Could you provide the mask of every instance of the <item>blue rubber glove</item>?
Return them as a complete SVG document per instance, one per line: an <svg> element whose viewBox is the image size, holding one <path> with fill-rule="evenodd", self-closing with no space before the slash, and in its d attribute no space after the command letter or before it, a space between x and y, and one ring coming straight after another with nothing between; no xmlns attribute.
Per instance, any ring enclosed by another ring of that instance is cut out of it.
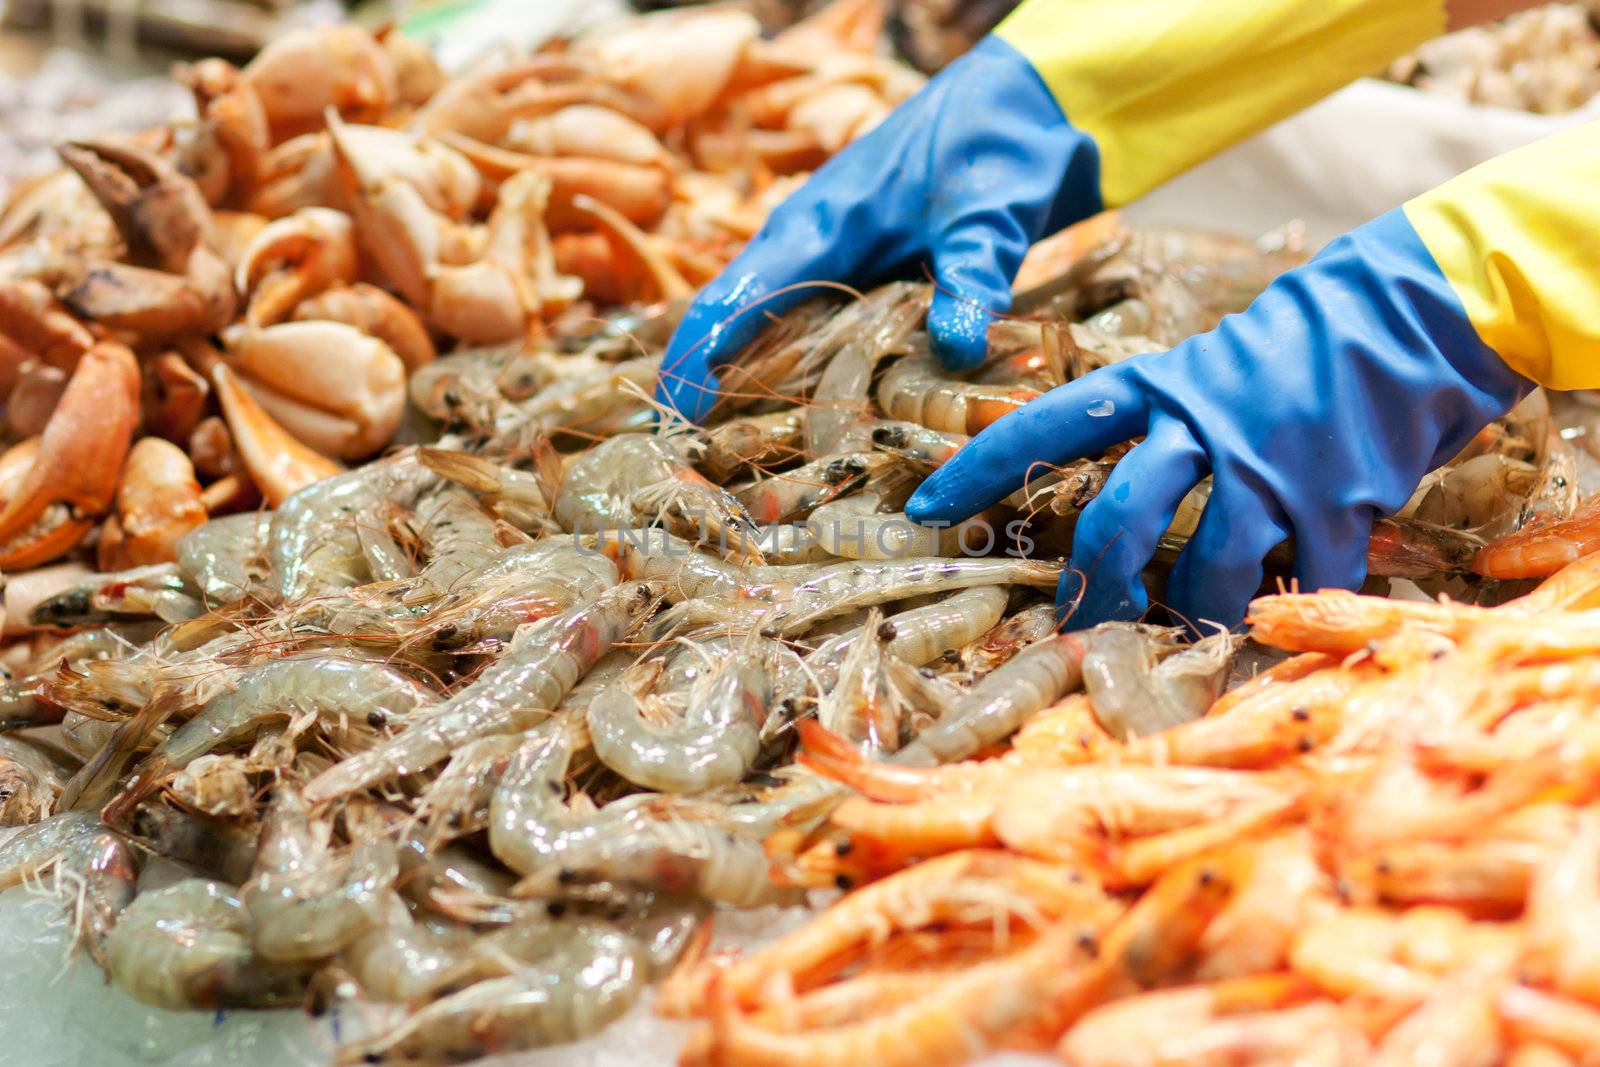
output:
<svg viewBox="0 0 1600 1067"><path fill-rule="evenodd" d="M959 521L1017 490L1034 463L1062 464L1143 434L1078 520L1069 570L1058 593L1074 628L1142 615L1148 602L1139 576L1184 495L1207 474L1215 477L1208 507L1170 575L1165 601L1182 619L1237 625L1262 580L1264 555L1292 534L1298 549L1293 573L1304 590L1357 587L1365 577L1367 544L1373 520L1404 505L1424 473L1449 459L1487 422L1509 410L1532 386L1478 338L1457 296L1400 208L1335 241L1309 264L1280 276L1247 310L1163 353L1136 357L1073 380L993 424L923 483L906 506L913 521Z"/></svg>
<svg viewBox="0 0 1600 1067"><path fill-rule="evenodd" d="M819 292L807 282L830 281L865 287L891 280L933 278L938 286L927 321L934 352L950 369L970 369L983 361L991 313L1009 310L1012 280L1027 249L1037 239L1100 210L1098 154L1092 139L1071 126L1037 72L1011 45L991 35L940 73L874 130L829 161L775 211L742 253L703 291L678 328L666 352L656 398L697 422L710 410L720 386L714 369L735 355L766 322L765 312L780 314Z"/></svg>

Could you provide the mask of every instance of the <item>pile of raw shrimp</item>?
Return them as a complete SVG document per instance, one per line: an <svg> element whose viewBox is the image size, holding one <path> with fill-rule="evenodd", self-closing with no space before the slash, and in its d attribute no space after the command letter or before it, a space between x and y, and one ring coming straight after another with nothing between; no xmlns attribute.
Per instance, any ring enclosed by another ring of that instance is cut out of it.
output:
<svg viewBox="0 0 1600 1067"><path fill-rule="evenodd" d="M406 424L406 379L441 353L467 346L538 341L562 318L581 320L626 304L681 299L717 273L792 185L920 86L922 77L878 49L883 17L877 0L841 0L768 40L751 14L723 7L636 17L447 79L422 47L393 32L377 37L350 25L290 33L240 69L214 58L177 69L196 114L135 133L78 138L58 145L59 168L16 184L0 216L0 567L9 575L55 561L93 559L102 570L172 561L178 539L211 517L278 505L299 489L426 431Z"/></svg>
<svg viewBox="0 0 1600 1067"><path fill-rule="evenodd" d="M942 766L922 757L876 762L815 721L804 724L804 765L852 790L819 831L774 845L807 875L864 885L800 928L744 958L691 958L663 989L662 1011L706 1020L688 1043L684 1064L955 1065L995 1048L1051 1050L1078 1067L1166 1064L1569 1064L1591 1063L1600 1039L1600 731L1595 699L1600 663L1600 554L1580 558L1529 594L1491 609L1447 601L1404 601L1340 592L1264 596L1250 610L1253 641L1295 655L1229 691L1201 718L1130 737L1108 727L1129 702L1170 701L1181 690L1161 659L1148 632L1123 631L1114 650L1104 629L1046 639L989 676L972 694L1030 661L1037 680L1056 662L1047 690L1087 688L1030 716L1005 750ZM1531 534L1512 547L1546 564L1574 546Z"/></svg>
<svg viewBox="0 0 1600 1067"><path fill-rule="evenodd" d="M1391 65L1387 76L1393 81L1414 85L1424 91L1461 101L1548 114L1567 112L1583 106L1600 91L1600 33L1595 24L1600 5L1589 3L1553 3L1513 15L1493 25L1471 27L1434 39Z"/></svg>

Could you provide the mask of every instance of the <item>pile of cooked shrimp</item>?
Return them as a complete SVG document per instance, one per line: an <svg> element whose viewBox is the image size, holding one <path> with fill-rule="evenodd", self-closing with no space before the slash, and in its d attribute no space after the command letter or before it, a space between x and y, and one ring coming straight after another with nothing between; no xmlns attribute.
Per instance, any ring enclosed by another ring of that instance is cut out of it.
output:
<svg viewBox="0 0 1600 1067"><path fill-rule="evenodd" d="M751 14L724 8L641 16L447 79L422 47L392 31L378 38L352 25L296 32L277 40L241 70L217 58L178 68L175 75L194 97L195 116L134 134L85 138L58 145L61 167L17 185L0 215L0 566L9 574L68 557L93 557L102 570L172 561L178 538L210 518L280 504L299 489L379 452L403 432L407 377L444 350L538 339L562 316L580 318L621 305L681 298L716 274L796 182L921 85L922 77L876 48L883 21L876 0L841 0L768 40Z"/></svg>
<svg viewBox="0 0 1600 1067"><path fill-rule="evenodd" d="M1253 640L1294 655L1224 694L1203 717L1132 735L1112 727L1127 701L1169 701L1177 691L1159 661L1147 649L1154 635L1125 630L1114 653L1103 630L1045 638L978 683L972 696L1029 660L1037 677L1051 659L1066 687L1086 689L1031 715L1003 751L943 764L919 742L883 763L816 721L804 723L802 764L850 793L817 831L773 841L806 874L861 887L777 942L744 957L692 956L663 988L661 1011L705 1019L683 1055L688 1064L958 1064L992 1048L1051 1049L1078 1067L1142 1064L1580 1064L1600 1045L1600 971L1595 962L1600 905L1600 737L1594 697L1600 662L1600 553L1570 564L1532 592L1492 609L1451 602L1400 601L1341 592L1264 596L1250 608ZM1551 559L1551 541L1520 543L1529 559Z"/></svg>
<svg viewBox="0 0 1600 1067"><path fill-rule="evenodd" d="M1578 109L1600 92L1600 34L1595 21L1600 8L1594 2L1550 4L1510 16L1499 23L1465 29L1436 38L1391 65L1387 78L1451 99L1539 113L1555 114Z"/></svg>

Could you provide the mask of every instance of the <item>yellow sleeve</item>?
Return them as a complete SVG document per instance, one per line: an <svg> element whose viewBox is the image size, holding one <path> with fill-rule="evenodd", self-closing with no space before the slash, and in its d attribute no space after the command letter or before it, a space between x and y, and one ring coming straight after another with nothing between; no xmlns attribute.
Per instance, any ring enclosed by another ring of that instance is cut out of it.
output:
<svg viewBox="0 0 1600 1067"><path fill-rule="evenodd" d="M1479 337L1516 371L1543 385L1559 389L1600 388L1600 184L1600 125L1600 121L1565 131L1481 165L1404 205L1404 213L1456 294Z"/></svg>
<svg viewBox="0 0 1600 1067"><path fill-rule="evenodd" d="M1218 152L1314 102L1355 79L1382 69L1388 62L1445 30L1444 0L1026 0L995 31L1034 65L1073 125L1094 138L1101 156L1101 195L1107 207L1124 204Z"/></svg>

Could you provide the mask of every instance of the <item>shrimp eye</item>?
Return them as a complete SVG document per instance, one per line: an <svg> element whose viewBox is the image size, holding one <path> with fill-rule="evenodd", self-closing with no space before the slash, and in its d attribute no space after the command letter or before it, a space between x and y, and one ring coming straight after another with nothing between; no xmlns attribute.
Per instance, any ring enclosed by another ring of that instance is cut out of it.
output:
<svg viewBox="0 0 1600 1067"><path fill-rule="evenodd" d="M385 715L381 712L376 710L369 713L366 718L367 724L373 728L378 728L384 726L387 720Z"/></svg>

